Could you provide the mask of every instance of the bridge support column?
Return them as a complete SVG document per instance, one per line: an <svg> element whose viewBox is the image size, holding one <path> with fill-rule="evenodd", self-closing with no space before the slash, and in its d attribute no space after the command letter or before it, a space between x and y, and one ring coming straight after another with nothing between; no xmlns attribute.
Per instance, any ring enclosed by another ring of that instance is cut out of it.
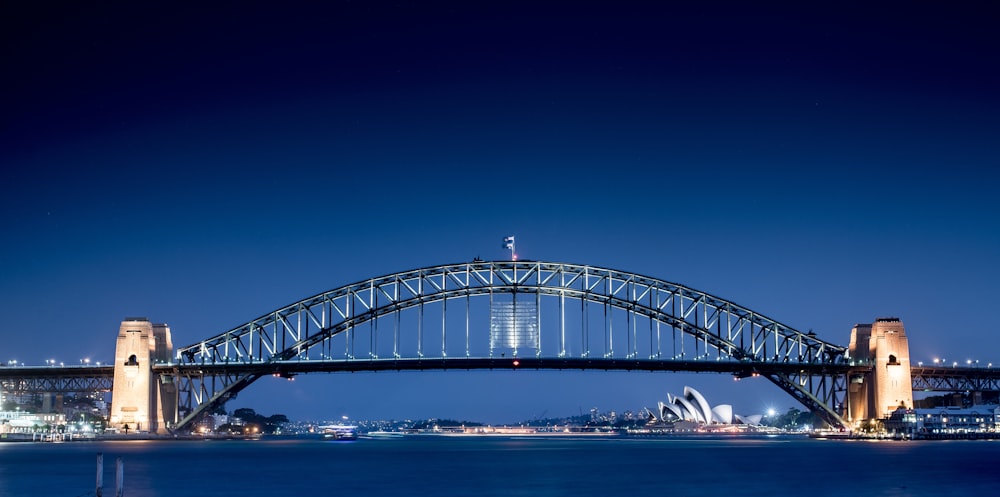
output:
<svg viewBox="0 0 1000 497"><path fill-rule="evenodd" d="M872 324L858 324L852 329L849 354L853 360L872 365L874 369L870 373L862 375L851 375L848 385L848 418L857 425L866 420L887 418L894 410L900 407L912 408L913 404L908 343L903 324L898 318L879 318Z"/></svg>
<svg viewBox="0 0 1000 497"><path fill-rule="evenodd" d="M153 373L153 364L170 362L172 345L169 327L165 324L154 324L145 318L126 318L121 324L117 340L111 408L109 426L120 430L143 431L162 434L167 433L168 423L176 422L177 413L177 391L172 377Z"/></svg>

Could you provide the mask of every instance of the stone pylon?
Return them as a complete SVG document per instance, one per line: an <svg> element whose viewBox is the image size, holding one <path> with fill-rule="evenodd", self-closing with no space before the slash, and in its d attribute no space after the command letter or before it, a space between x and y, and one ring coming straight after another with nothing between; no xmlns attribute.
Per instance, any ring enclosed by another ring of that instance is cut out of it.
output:
<svg viewBox="0 0 1000 497"><path fill-rule="evenodd" d="M154 374L153 365L169 363L172 353L172 344L169 326L165 324L153 324L146 318L126 318L121 324L117 340L109 427L121 430L167 433L169 425L177 421L177 393L172 376Z"/></svg>
<svg viewBox="0 0 1000 497"><path fill-rule="evenodd" d="M851 376L848 385L848 410L846 417L857 424L869 420L886 418L899 407L913 408L912 388L908 344L904 326L898 318L878 318L873 324L858 324L852 329L849 351L850 359L861 365L871 364L872 370L869 374Z"/></svg>

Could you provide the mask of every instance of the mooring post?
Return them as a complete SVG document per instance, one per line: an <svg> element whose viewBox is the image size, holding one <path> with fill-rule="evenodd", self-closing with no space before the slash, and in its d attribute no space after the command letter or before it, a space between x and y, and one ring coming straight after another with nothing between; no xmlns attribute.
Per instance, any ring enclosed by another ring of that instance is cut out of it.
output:
<svg viewBox="0 0 1000 497"><path fill-rule="evenodd" d="M96 497L102 497L103 493L102 489L103 485L103 453L99 452L98 451L96 465L97 463L96 478L96 486L95 493Z"/></svg>
<svg viewBox="0 0 1000 497"><path fill-rule="evenodd" d="M115 497L123 497L123 462L121 457L116 458L116 490Z"/></svg>

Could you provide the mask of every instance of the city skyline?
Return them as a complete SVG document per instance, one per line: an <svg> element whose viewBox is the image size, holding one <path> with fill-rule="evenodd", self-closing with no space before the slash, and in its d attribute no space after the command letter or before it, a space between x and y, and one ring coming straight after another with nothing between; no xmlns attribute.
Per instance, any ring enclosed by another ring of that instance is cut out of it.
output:
<svg viewBox="0 0 1000 497"><path fill-rule="evenodd" d="M0 362L110 361L120 320L135 315L170 324L176 346L191 344L305 297L378 275L474 259L509 259L501 239L514 234L521 259L588 264L652 276L714 294L845 347L853 325L892 315L905 323L912 361L1000 362L1000 341L980 314L993 308L1000 271L1000 200L995 193L1000 153L998 48L991 11L976 5L884 7L623 4L616 6L373 3L271 8L258 5L153 7L126 3L62 8L2 6L0 158L4 190L0 200L0 312L4 313ZM449 416L501 421L598 408L649 405L686 384L745 413L802 406L760 377L736 382L728 375L606 372L458 372L318 374L260 380L228 405L304 418L423 418Z"/></svg>

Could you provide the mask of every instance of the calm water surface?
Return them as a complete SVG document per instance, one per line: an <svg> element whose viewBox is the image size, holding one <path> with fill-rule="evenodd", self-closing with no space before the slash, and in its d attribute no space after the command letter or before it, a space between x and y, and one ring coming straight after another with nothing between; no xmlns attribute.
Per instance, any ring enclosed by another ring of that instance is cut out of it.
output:
<svg viewBox="0 0 1000 497"><path fill-rule="evenodd" d="M396 496L584 496L707 495L750 496L802 495L819 496L948 496L995 495L1000 489L1000 441L941 441L915 442L831 441L800 439L521 439L413 437L403 439L330 442L317 440L76 442L56 444L0 443L0 496L94 496L97 452L104 453L105 495L113 495L115 458L124 458L126 497L268 496L360 495L367 497Z"/></svg>

